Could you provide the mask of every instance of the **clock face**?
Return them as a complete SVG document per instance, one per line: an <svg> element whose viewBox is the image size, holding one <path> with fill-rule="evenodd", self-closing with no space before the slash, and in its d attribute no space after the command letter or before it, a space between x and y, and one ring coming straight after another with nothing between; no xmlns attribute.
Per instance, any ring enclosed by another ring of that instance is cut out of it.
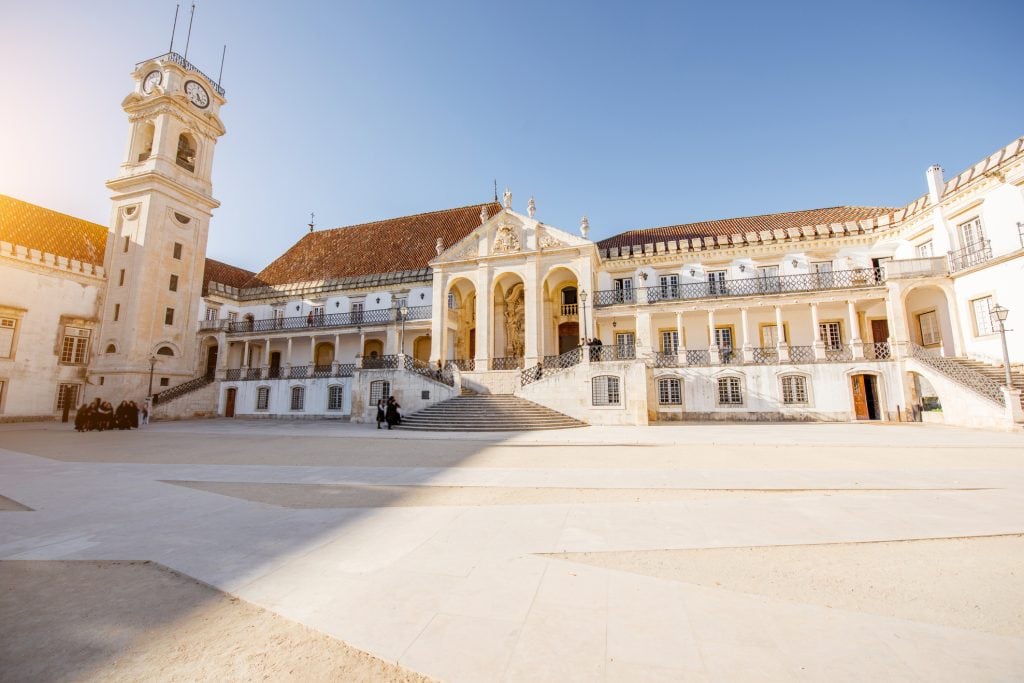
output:
<svg viewBox="0 0 1024 683"><path fill-rule="evenodd" d="M185 83L184 90L186 95L190 102L200 108L206 108L209 104L209 95L199 82L189 80Z"/></svg>
<svg viewBox="0 0 1024 683"><path fill-rule="evenodd" d="M152 93L154 87L160 85L162 81L162 76L161 72L154 70L147 74L143 82L143 91L146 95Z"/></svg>

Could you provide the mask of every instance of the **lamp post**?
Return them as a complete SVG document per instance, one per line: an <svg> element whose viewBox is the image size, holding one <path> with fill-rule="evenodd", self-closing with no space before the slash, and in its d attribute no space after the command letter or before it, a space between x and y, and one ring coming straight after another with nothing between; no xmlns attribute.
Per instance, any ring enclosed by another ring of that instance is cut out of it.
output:
<svg viewBox="0 0 1024 683"><path fill-rule="evenodd" d="M582 316L583 324L584 335L584 339L589 340L588 331L586 321L586 303L588 296L586 290L580 290L579 296L581 303Z"/></svg>
<svg viewBox="0 0 1024 683"><path fill-rule="evenodd" d="M404 355L404 335L405 323L407 315L409 310L407 305L403 305L399 308L399 312L401 316L402 325L400 339L400 352Z"/></svg>
<svg viewBox="0 0 1024 683"><path fill-rule="evenodd" d="M153 377L155 365L158 359L155 355L151 355L149 359L150 365L149 382L148 397L152 400L153 393L152 391Z"/></svg>
<svg viewBox="0 0 1024 683"><path fill-rule="evenodd" d="M998 322L1001 339L1005 376L1005 384L1008 389L1012 389L1012 382L1008 350L1006 340L1005 322L1009 313L1009 309L998 304L996 304L990 311L991 316Z"/></svg>

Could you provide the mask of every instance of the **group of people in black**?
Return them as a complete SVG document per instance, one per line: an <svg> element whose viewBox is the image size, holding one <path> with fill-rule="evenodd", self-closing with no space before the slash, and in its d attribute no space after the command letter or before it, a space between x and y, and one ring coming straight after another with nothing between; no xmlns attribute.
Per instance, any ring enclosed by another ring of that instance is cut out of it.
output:
<svg viewBox="0 0 1024 683"><path fill-rule="evenodd" d="M603 345L603 342L598 338L590 338L592 339L581 338L581 346L586 346L590 347L589 352L590 361L596 361L600 360L600 349Z"/></svg>
<svg viewBox="0 0 1024 683"><path fill-rule="evenodd" d="M96 398L90 403L79 406L75 419L75 431L100 431L116 429L125 430L139 427L139 424L148 424L148 409L145 404L141 408L133 401L124 400L115 408L108 402Z"/></svg>
<svg viewBox="0 0 1024 683"><path fill-rule="evenodd" d="M394 426L401 424L401 418L400 409L401 407L393 396L389 396L386 401L384 399L380 399L377 404L377 412L376 416L377 428L381 430L381 424L386 423L389 430Z"/></svg>

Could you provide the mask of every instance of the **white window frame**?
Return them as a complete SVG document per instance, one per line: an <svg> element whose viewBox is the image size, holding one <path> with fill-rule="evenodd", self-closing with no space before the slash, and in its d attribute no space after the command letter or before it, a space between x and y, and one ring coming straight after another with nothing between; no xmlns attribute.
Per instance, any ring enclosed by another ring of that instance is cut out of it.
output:
<svg viewBox="0 0 1024 683"><path fill-rule="evenodd" d="M267 386L259 386L256 393L255 410L260 411L265 411L269 410L270 394L271 387Z"/></svg>
<svg viewBox="0 0 1024 683"><path fill-rule="evenodd" d="M296 385L291 387L290 396L290 411L300 412L305 410L304 406L305 400L305 386Z"/></svg>
<svg viewBox="0 0 1024 683"><path fill-rule="evenodd" d="M679 349L679 335L678 330L663 330L660 334L660 340L661 352L664 354L677 354Z"/></svg>
<svg viewBox="0 0 1024 683"><path fill-rule="evenodd" d="M74 390L74 400L69 410L76 410L78 406L77 403L81 396L81 384L75 383L59 383L55 403L55 411L60 413L63 409L63 403L67 400L66 393L69 388Z"/></svg>
<svg viewBox="0 0 1024 683"><path fill-rule="evenodd" d="M819 338L825 345L825 349L834 351L843 349L842 324L838 321L826 321L819 323Z"/></svg>
<svg viewBox="0 0 1024 683"><path fill-rule="evenodd" d="M343 410L344 400L344 389L343 385L337 384L333 384L328 386L326 411L339 411ZM337 400L335 404L335 392L337 392Z"/></svg>
<svg viewBox="0 0 1024 683"><path fill-rule="evenodd" d="M939 346L942 342L941 326L937 310L932 310L917 314L916 317L921 340L921 345L925 347L932 346ZM926 326L926 319L928 322Z"/></svg>
<svg viewBox="0 0 1024 683"><path fill-rule="evenodd" d="M957 232L961 242L961 246L965 251L972 252L979 251L982 249L985 238L984 229L979 215L974 217L957 225Z"/></svg>
<svg viewBox="0 0 1024 683"><path fill-rule="evenodd" d="M369 405L376 409L376 407L378 400L386 400L390 395L391 388L389 380L375 380L370 383Z"/></svg>
<svg viewBox="0 0 1024 683"><path fill-rule="evenodd" d="M677 377L663 377L658 379L657 389L659 405L682 405L682 380Z"/></svg>
<svg viewBox="0 0 1024 683"><path fill-rule="evenodd" d="M618 407L622 405L621 386L621 381L619 377L614 375L601 375L592 378L591 383L592 405L599 407Z"/></svg>
<svg viewBox="0 0 1024 683"><path fill-rule="evenodd" d="M11 359L15 358L18 330L20 319L8 316L0 317L0 358Z"/></svg>
<svg viewBox="0 0 1024 683"><path fill-rule="evenodd" d="M988 295L970 300L971 310L974 317L975 327L975 336L980 337L995 334L998 330L996 325L992 318L993 297ZM979 304L984 304L984 310L979 310Z"/></svg>
<svg viewBox="0 0 1024 683"><path fill-rule="evenodd" d="M727 294L727 270L713 270L707 272L708 291L709 295Z"/></svg>
<svg viewBox="0 0 1024 683"><path fill-rule="evenodd" d="M795 374L787 374L780 377L780 397L784 405L809 405L809 384L808 379L805 375Z"/></svg>
<svg viewBox="0 0 1024 683"><path fill-rule="evenodd" d="M915 246L915 253L918 258L930 258L934 256L933 244L932 240L928 240Z"/></svg>
<svg viewBox="0 0 1024 683"><path fill-rule="evenodd" d="M669 275L663 275L659 276L659 281L661 298L670 299L679 298L680 293L679 286L679 276L674 273Z"/></svg>
<svg viewBox="0 0 1024 683"><path fill-rule="evenodd" d="M716 385L716 401L718 406L728 407L744 406L743 383L740 377L731 375L717 378Z"/></svg>
<svg viewBox="0 0 1024 683"><path fill-rule="evenodd" d="M629 303L634 301L634 292L633 281L631 277L613 278L614 299L614 303Z"/></svg>
<svg viewBox="0 0 1024 683"><path fill-rule="evenodd" d="M69 326L65 326L60 346L59 363L63 365L84 365L88 360L88 354L91 330L84 328Z"/></svg>
<svg viewBox="0 0 1024 683"><path fill-rule="evenodd" d="M207 306L205 313L205 320L209 322L214 322L218 320L220 311L219 307Z"/></svg>

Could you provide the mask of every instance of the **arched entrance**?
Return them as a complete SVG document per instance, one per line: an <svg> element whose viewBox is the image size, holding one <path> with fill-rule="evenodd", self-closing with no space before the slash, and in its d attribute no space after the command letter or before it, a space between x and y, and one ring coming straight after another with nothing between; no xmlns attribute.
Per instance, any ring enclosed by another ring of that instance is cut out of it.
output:
<svg viewBox="0 0 1024 683"><path fill-rule="evenodd" d="M219 346L216 337L208 336L203 341L203 346L205 350L202 356L203 370L203 374L207 377L211 378L215 376L219 351Z"/></svg>
<svg viewBox="0 0 1024 683"><path fill-rule="evenodd" d="M476 330L476 291L474 283L466 278L456 278L450 283L445 299L446 310L442 328L444 332L442 351L442 359L469 360L475 358Z"/></svg>
<svg viewBox="0 0 1024 683"><path fill-rule="evenodd" d="M939 355L948 356L956 356L959 345L954 332L956 328L952 317L949 292L936 285L921 285L910 289L903 295L903 306L909 340Z"/></svg>
<svg viewBox="0 0 1024 683"><path fill-rule="evenodd" d="M315 359L314 364L317 366L328 366L332 364L334 360L334 347L333 343L327 342L321 342L316 345L315 352Z"/></svg>
<svg viewBox="0 0 1024 683"><path fill-rule="evenodd" d="M363 358L371 358L375 359L383 356L384 350L384 346L382 340L372 339L365 340L363 351Z"/></svg>
<svg viewBox="0 0 1024 683"><path fill-rule="evenodd" d="M877 375L871 373L851 374L850 380L855 420L883 420L883 412L880 400L881 397Z"/></svg>
<svg viewBox="0 0 1024 683"><path fill-rule="evenodd" d="M525 356L525 292L523 279L513 273L504 273L495 279L492 299L493 303L493 339L490 357L498 361L491 366L501 369L521 366L520 360Z"/></svg>
<svg viewBox="0 0 1024 683"><path fill-rule="evenodd" d="M428 362L430 353L431 341L431 336L425 335L416 338L413 343L413 357L417 360Z"/></svg>
<svg viewBox="0 0 1024 683"><path fill-rule="evenodd" d="M578 300L578 276L571 270L563 266L558 266L550 270L544 280L544 302L542 336L542 355L561 354L580 345L580 320Z"/></svg>

